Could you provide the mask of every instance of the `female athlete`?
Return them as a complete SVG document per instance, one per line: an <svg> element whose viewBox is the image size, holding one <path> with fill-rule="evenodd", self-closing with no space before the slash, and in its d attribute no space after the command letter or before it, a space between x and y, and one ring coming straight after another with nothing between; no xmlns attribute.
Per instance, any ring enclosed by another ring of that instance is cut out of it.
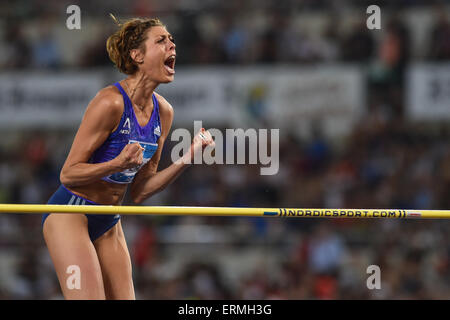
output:
<svg viewBox="0 0 450 320"><path fill-rule="evenodd" d="M159 19L143 19L133 18L119 25L119 30L109 37L106 44L109 57L121 72L127 75L125 79L100 90L88 105L60 175L61 184L47 204L90 205L121 205L128 187L132 201L139 203L165 188L192 162L193 154L209 145L214 146L214 142L209 132L202 129L194 138L189 151L182 158L163 170L157 171L164 143L170 131L174 114L172 106L155 90L160 83L168 83L174 81L176 52L173 38ZM43 216L43 235L55 268L63 294L66 299L135 299L130 256L124 236L119 215L71 214L50 213Z"/></svg>

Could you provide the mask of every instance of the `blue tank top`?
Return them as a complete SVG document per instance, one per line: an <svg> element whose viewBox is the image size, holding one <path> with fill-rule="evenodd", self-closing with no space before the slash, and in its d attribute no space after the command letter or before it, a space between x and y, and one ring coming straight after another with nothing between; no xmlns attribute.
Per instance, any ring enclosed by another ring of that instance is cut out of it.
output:
<svg viewBox="0 0 450 320"><path fill-rule="evenodd" d="M137 142L145 149L143 152L143 163L139 166L119 172L113 174L102 178L103 180L114 183L127 184L132 182L136 174L152 157L156 151L158 146L157 142L161 134L161 125L159 113L159 104L154 93L152 97L153 101L153 110L149 122L142 128L136 118L132 104L130 99L118 82L114 84L123 96L124 106L124 110L119 124L116 130L110 134L106 141L93 153L89 161L91 163L102 163L113 159L118 156L123 149L127 144Z"/></svg>

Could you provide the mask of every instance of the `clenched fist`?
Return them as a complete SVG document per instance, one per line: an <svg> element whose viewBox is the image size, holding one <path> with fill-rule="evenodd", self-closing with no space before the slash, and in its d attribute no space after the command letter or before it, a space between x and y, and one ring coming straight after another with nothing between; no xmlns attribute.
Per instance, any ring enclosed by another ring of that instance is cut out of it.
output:
<svg viewBox="0 0 450 320"><path fill-rule="evenodd" d="M203 128L202 128L193 139L193 141L191 145L190 156L191 162L194 158L194 154L203 150L208 146L215 147L215 143L209 131L208 131Z"/></svg>
<svg viewBox="0 0 450 320"><path fill-rule="evenodd" d="M196 147L201 146L203 150L206 146L210 146L214 147L215 145L215 143L209 131L206 131L203 127L195 137L194 136L193 143L194 147Z"/></svg>
<svg viewBox="0 0 450 320"><path fill-rule="evenodd" d="M127 169L136 167L141 165L143 161L143 152L144 148L139 145L141 144L137 143L133 143L131 144L127 144L123 149L119 155L117 157L118 164L121 169Z"/></svg>

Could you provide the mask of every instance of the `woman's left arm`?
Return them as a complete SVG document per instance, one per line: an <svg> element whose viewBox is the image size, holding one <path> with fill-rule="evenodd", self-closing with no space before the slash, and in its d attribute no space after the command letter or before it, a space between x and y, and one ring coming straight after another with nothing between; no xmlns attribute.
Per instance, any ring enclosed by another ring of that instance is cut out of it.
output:
<svg viewBox="0 0 450 320"><path fill-rule="evenodd" d="M142 167L136 175L130 188L130 192L133 202L138 204L167 187L170 183L174 181L183 170L192 163L193 156L197 149L202 149L208 145L215 144L209 132L202 130L203 134L207 139L201 139L199 133L193 140L190 150L174 163L165 169L157 172L157 170L165 140L167 138L171 128L173 119L173 108L162 96L157 95L160 107L160 112L162 131L161 135L158 141L158 147L155 153L148 163Z"/></svg>

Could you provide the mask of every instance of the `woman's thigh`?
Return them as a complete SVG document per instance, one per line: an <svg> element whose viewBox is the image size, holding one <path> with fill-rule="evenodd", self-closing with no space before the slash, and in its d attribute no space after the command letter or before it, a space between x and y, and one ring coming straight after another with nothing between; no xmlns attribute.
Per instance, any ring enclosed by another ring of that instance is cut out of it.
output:
<svg viewBox="0 0 450 320"><path fill-rule="evenodd" d="M87 217L83 214L56 214L54 213L49 215L45 221L43 228L44 238L56 271L57 275L63 294L66 299L105 299L105 292L102 277L102 272L95 248L89 237L87 225Z"/></svg>
<svg viewBox="0 0 450 320"><path fill-rule="evenodd" d="M93 242L98 256L102 272L106 298L109 299L121 299L119 300L135 299L134 287L132 277L132 267L129 253L121 224L121 220L117 224L100 237Z"/></svg>

